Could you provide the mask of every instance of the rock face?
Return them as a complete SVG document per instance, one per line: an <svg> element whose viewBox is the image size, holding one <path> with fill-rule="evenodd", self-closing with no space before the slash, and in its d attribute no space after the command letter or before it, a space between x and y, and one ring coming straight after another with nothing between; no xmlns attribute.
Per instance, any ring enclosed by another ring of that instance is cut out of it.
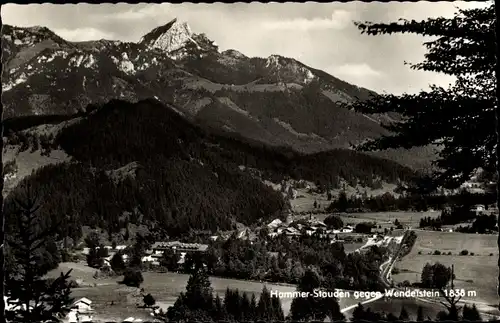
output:
<svg viewBox="0 0 500 323"><path fill-rule="evenodd" d="M149 48L153 48L160 49L167 53L173 53L188 45L189 43L199 47L195 40L192 37L192 32L189 26L186 22L178 22L176 18L167 24L156 28L147 34L143 36L139 42L139 44Z"/></svg>
<svg viewBox="0 0 500 323"><path fill-rule="evenodd" d="M310 153L345 147L388 133L381 124L401 119L395 114L363 115L342 107L341 103L368 99L374 92L345 82L327 73L308 66L292 58L272 55L267 58L250 58L233 49L220 52L216 44L204 34L193 33L187 23L175 19L144 35L138 43L103 40L80 42L66 41L45 27L21 28L4 25L2 36L3 63L2 80L4 118L38 115L67 115L89 110L89 106L99 105L116 98L133 102L153 97L192 121L274 146L289 146L301 152ZM427 163L433 151L399 151L385 156L408 165Z"/></svg>

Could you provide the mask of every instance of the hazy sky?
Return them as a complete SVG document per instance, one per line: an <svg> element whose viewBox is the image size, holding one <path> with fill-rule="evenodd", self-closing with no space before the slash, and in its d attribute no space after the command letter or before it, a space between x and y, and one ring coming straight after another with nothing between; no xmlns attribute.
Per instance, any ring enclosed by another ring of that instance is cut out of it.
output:
<svg viewBox="0 0 500 323"><path fill-rule="evenodd" d="M452 81L449 77L435 73L414 71L404 65L405 61L416 63L422 61L425 49L422 45L426 38L411 35L371 36L361 35L352 21L392 22L400 18L422 20L428 17L453 16L456 7L467 8L487 6L484 2L463 2L373 3L353 2L328 4L308 3L285 3L187 4L66 4L62 5L48 4L15 5L11 4L3 5L1 15L3 23L19 26L46 26L65 39L74 41L102 39L138 41L142 35L176 17L180 20L187 21L194 33L204 33L218 44L221 50L235 49L249 56L265 57L276 54L295 58L309 66L323 70L348 82L380 92L396 93L413 92L428 88L429 84L447 85Z"/></svg>

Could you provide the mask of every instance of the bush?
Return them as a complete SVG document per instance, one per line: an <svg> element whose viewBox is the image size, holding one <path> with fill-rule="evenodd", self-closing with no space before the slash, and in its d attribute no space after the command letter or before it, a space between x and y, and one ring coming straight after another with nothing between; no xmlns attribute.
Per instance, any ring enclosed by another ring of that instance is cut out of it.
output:
<svg viewBox="0 0 500 323"><path fill-rule="evenodd" d="M329 227L327 228L339 229L343 227L344 225L344 224L340 217L336 215L332 215L325 218L324 223Z"/></svg>
<svg viewBox="0 0 500 323"><path fill-rule="evenodd" d="M402 282L402 286L405 287L410 287L411 285L411 283L407 280L406 280Z"/></svg>
<svg viewBox="0 0 500 323"><path fill-rule="evenodd" d="M367 234L371 233L372 227L373 226L369 223L364 222L362 223L358 223L355 227L354 231L357 233L362 233Z"/></svg>
<svg viewBox="0 0 500 323"><path fill-rule="evenodd" d="M490 253L489 256L493 256L493 253Z"/></svg>
<svg viewBox="0 0 500 323"><path fill-rule="evenodd" d="M127 269L124 274L124 278L123 279L122 284L124 284L131 287L139 287L144 280L142 274L139 270L135 269Z"/></svg>
<svg viewBox="0 0 500 323"><path fill-rule="evenodd" d="M422 251L418 251L418 254L421 255L422 253Z"/></svg>
<svg viewBox="0 0 500 323"><path fill-rule="evenodd" d="M76 288L80 287L76 280L70 280L68 284L69 288Z"/></svg>
<svg viewBox="0 0 500 323"><path fill-rule="evenodd" d="M144 296L143 299L144 304L148 307L154 306L156 302L154 298L151 294L148 294Z"/></svg>
<svg viewBox="0 0 500 323"><path fill-rule="evenodd" d="M471 252L470 255L473 256L475 255L474 252Z"/></svg>
<svg viewBox="0 0 500 323"><path fill-rule="evenodd" d="M452 255L452 252L450 251L446 254L448 255Z"/></svg>
<svg viewBox="0 0 500 323"><path fill-rule="evenodd" d="M459 254L464 256L469 254L468 250L463 250L460 252L461 253Z"/></svg>
<svg viewBox="0 0 500 323"><path fill-rule="evenodd" d="M435 250L433 254L434 255L441 255L441 252L439 250Z"/></svg>

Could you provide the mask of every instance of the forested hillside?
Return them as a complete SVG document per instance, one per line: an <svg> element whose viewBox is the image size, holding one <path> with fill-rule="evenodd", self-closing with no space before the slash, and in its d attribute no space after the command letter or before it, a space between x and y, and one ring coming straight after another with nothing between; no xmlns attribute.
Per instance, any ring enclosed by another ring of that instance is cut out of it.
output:
<svg viewBox="0 0 500 323"><path fill-rule="evenodd" d="M146 223L160 228L171 236L182 235L191 229L220 230L232 229L235 221L249 225L263 219L280 216L288 208L280 193L263 184L262 178L276 182L287 177L312 181L318 184L336 186L341 178L354 184L359 182L369 185L375 180L393 181L410 179L414 174L411 170L392 162L347 150L338 150L305 156L287 149L272 149L263 145L229 137L195 126L168 107L155 100L144 100L135 104L113 100L64 128L53 138L41 138L26 131L9 135L6 141L28 147L43 140L43 149L61 147L73 158L73 162L43 167L24 180L41 193L44 202L40 211L53 221L64 220L60 234L78 237L82 225L98 226L117 233L129 223ZM12 212L12 200L18 192L14 191L7 199L6 213ZM19 130L24 122L12 122ZM28 125L33 126L33 117Z"/></svg>

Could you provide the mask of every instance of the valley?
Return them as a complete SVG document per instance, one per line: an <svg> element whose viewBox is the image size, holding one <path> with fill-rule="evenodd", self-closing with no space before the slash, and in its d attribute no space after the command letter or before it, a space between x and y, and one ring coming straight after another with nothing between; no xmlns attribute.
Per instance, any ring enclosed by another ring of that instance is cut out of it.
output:
<svg viewBox="0 0 500 323"><path fill-rule="evenodd" d="M386 84L414 80L402 72L395 76L393 56L388 64L372 61L378 42L368 49L365 39L346 40L349 29L333 14L325 20L256 21L252 31L267 29L266 36L292 34L297 57L286 57L286 48L275 53L258 50L243 53L227 45L233 31L205 34L203 30L193 31L184 18L150 11L147 6L121 13L130 30L105 33L93 28L80 29L95 36L75 37L62 27L5 24L2 29L3 177L3 214L5 218L5 304L10 321L78 322L271 321L380 321L498 319L498 210L492 139L490 97L481 101L470 91L430 87L432 94L387 94L359 86L365 78ZM304 32L321 36L325 30L334 34L338 52L354 44L360 47L342 60L323 45L297 38ZM406 25L383 27L356 23L352 32L373 35L405 31ZM411 68L447 72L437 55L448 50L446 41L424 59L432 61ZM452 289L465 291L458 309L438 293ZM491 14L491 9L475 12L465 25ZM406 292L416 290L435 295L391 296L392 292ZM111 16L92 15L92 23L116 20ZM142 14L148 15L156 25L138 23ZM318 57L305 61L308 46ZM192 18L195 28L204 27L203 20ZM218 35L225 45L219 48L214 35ZM222 17L206 15L223 25ZM483 114L469 112L484 106ZM350 22L353 12L342 11ZM115 39L98 39L119 34Z"/></svg>

